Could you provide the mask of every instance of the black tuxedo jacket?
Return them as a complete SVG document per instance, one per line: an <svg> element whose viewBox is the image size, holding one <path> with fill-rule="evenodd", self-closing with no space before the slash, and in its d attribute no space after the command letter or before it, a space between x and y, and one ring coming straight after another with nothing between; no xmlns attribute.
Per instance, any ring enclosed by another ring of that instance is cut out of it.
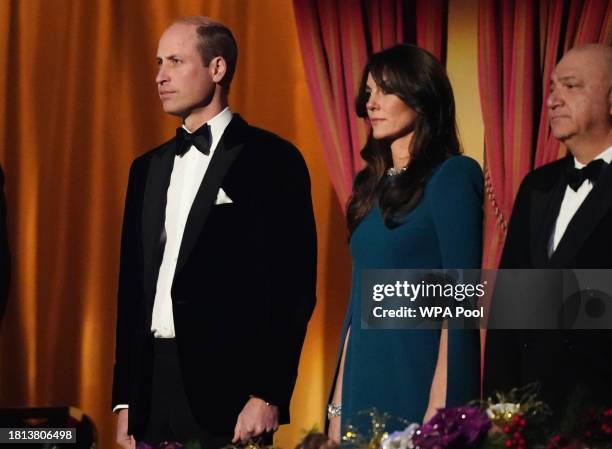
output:
<svg viewBox="0 0 612 449"><path fill-rule="evenodd" d="M0 168L0 324L1 324L7 300L10 275L10 264L8 243L7 239L6 216L6 205L3 190L4 180L4 176L1 166Z"/></svg>
<svg viewBox="0 0 612 449"><path fill-rule="evenodd" d="M234 115L216 149L188 216L171 291L176 338L186 393L195 417L201 426L213 434L232 434L239 413L252 394L279 407L280 423L289 421L289 403L295 382L299 358L307 324L315 305L316 237L307 168L298 150L289 143L270 133L250 126L239 115ZM138 436L144 429L149 411L152 362L151 318L157 279L164 248L164 226L167 191L173 166L175 143L174 139L135 160L130 171L122 233L113 396L113 404L129 404L129 432ZM214 205L220 187L234 203Z"/></svg>
<svg viewBox="0 0 612 449"><path fill-rule="evenodd" d="M573 157L567 157L533 171L524 178L516 198L499 268L606 269L612 268L612 165L606 168L570 222L554 253L549 258L547 253L548 243L554 228L566 187L564 176L567 165L573 165ZM504 392L512 388L534 382L541 382L541 397L559 414L575 388L580 385L592 401L612 405L612 330L576 330L570 331L538 330L520 331L492 330L487 333L484 373L484 394L489 397L496 390Z"/></svg>

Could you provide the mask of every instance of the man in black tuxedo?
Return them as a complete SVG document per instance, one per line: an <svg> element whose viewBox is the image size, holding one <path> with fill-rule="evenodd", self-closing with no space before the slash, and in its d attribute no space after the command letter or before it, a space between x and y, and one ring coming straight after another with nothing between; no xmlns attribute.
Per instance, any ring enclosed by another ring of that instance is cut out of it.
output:
<svg viewBox="0 0 612 449"><path fill-rule="evenodd" d="M1 325L8 297L8 293L10 274L10 263L6 223L6 206L3 189L4 181L4 174L0 166L0 325Z"/></svg>
<svg viewBox="0 0 612 449"><path fill-rule="evenodd" d="M567 147L571 155L533 171L524 178L516 198L499 268L544 269L579 269L612 269L612 49L608 46L592 44L570 50L560 61L553 72L550 84L551 92L547 103L552 134ZM555 413L554 419L560 418L569 398L578 387L594 402L612 405L612 330L543 330L503 331L489 331L486 342L484 380L484 396L539 381L541 388L541 399L550 405Z"/></svg>
<svg viewBox="0 0 612 449"><path fill-rule="evenodd" d="M229 28L203 17L189 17L173 23L160 38L157 56L159 69L156 81L164 111L184 120L175 137L135 160L130 171L122 234L113 401L113 407L117 414L117 441L123 448L134 447L136 439L156 443L166 440L186 441L196 437L204 441L205 447L216 447L261 436L270 441L273 430L289 420L289 403L296 378L300 352L315 300L316 256L316 235L307 168L297 148L273 134L251 126L229 110L227 96L237 60L237 46Z"/></svg>

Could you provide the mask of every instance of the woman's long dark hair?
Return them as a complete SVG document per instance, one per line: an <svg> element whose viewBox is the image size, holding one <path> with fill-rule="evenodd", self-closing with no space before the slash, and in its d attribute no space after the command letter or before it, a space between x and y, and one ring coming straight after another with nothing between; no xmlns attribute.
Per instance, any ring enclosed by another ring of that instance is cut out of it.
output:
<svg viewBox="0 0 612 449"><path fill-rule="evenodd" d="M360 154L367 166L357 174L354 182L353 193L348 205L347 214L348 229L352 233L378 200L387 228L394 228L400 224L399 220L419 203L428 177L435 167L451 155L461 153L455 117L455 104L451 85L443 67L429 52L412 45L399 44L373 55L364 69L356 103L356 112L359 117L367 117L366 105L369 95L365 92L368 73L383 91L397 96L418 114L414 124L414 134L410 147L410 159L406 172L392 177L386 177L386 170L392 166L390 142L374 139L371 131L367 142Z"/></svg>

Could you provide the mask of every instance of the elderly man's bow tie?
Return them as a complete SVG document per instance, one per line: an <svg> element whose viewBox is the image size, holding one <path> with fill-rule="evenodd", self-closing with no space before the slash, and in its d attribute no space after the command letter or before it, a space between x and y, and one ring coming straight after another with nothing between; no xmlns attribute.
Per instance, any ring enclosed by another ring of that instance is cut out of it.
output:
<svg viewBox="0 0 612 449"><path fill-rule="evenodd" d="M576 192L587 178L593 184L598 177L604 165L607 165L603 159L597 159L592 161L587 165L580 169L573 167L568 167L566 175L567 184Z"/></svg>
<svg viewBox="0 0 612 449"><path fill-rule="evenodd" d="M212 138L209 124L205 124L192 133L190 133L182 127L177 128L176 135L176 155L183 156L189 149L193 145L202 153L205 155L210 155L210 147Z"/></svg>

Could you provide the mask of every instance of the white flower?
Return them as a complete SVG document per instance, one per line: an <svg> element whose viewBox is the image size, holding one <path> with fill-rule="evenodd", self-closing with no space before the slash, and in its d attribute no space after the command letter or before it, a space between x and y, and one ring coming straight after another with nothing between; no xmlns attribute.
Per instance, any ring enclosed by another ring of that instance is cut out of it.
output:
<svg viewBox="0 0 612 449"><path fill-rule="evenodd" d="M414 449L412 438L415 432L419 428L419 424L415 423L412 423L402 431L397 431L387 435L381 441L380 449Z"/></svg>
<svg viewBox="0 0 612 449"><path fill-rule="evenodd" d="M495 404L489 406L486 411L487 415L491 419L508 416L512 416L518 412L520 408L520 404L510 403L501 403Z"/></svg>

